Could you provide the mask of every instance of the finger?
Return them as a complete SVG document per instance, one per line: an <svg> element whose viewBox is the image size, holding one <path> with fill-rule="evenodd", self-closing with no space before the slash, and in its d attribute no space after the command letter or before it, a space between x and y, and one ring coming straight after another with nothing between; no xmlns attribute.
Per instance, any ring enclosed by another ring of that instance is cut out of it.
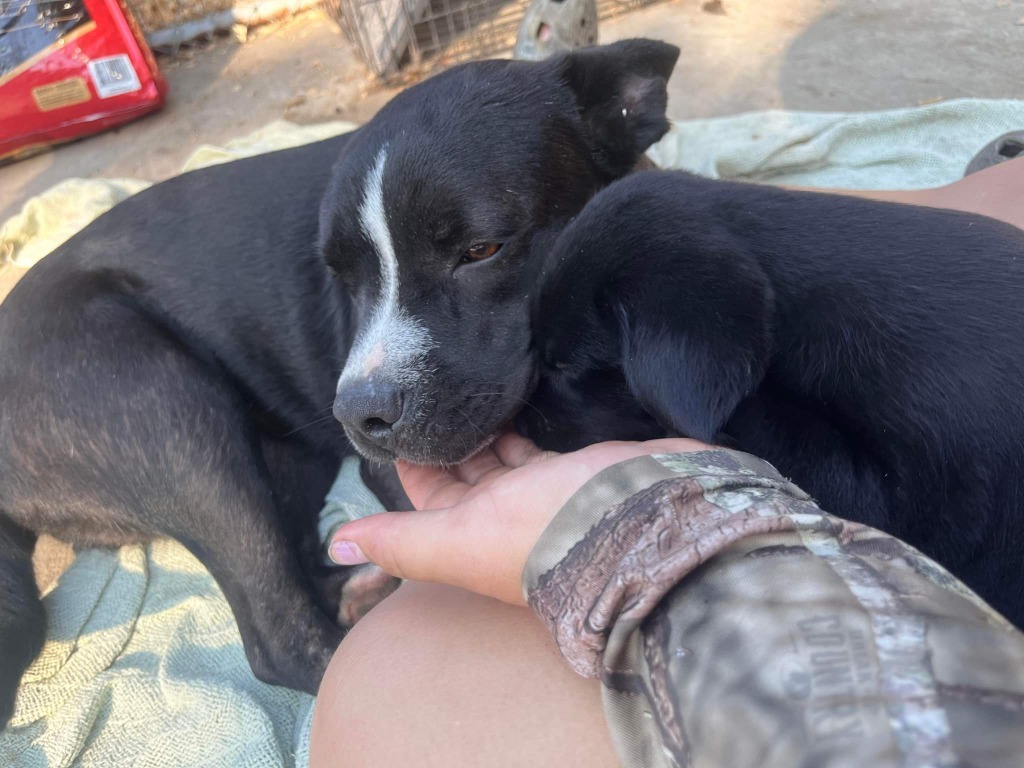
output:
<svg viewBox="0 0 1024 768"><path fill-rule="evenodd" d="M437 582L466 588L516 604L524 603L519 588L519 573L510 575L496 571L495 558L486 553L492 552L494 544L486 530L478 530L476 525L456 521L459 512L444 509L405 513L383 513L354 521L343 526L334 534L329 551L335 562L344 565L373 562L392 575L406 579Z"/></svg>
<svg viewBox="0 0 1024 768"><path fill-rule="evenodd" d="M471 485L475 485L484 477L496 469L502 468L502 463L495 452L493 444L480 452L452 468L456 477Z"/></svg>
<svg viewBox="0 0 1024 768"><path fill-rule="evenodd" d="M544 454L533 443L513 432L508 432L498 437L495 442L480 453L452 468L453 473L459 478L472 486L491 481L497 476L527 463Z"/></svg>
<svg viewBox="0 0 1024 768"><path fill-rule="evenodd" d="M684 453L710 450L714 450L715 446L690 438L673 437L669 438L662 438L638 444L650 453L660 452L665 453Z"/></svg>
<svg viewBox="0 0 1024 768"><path fill-rule="evenodd" d="M592 444L574 453L576 462L581 466L585 466L590 472L596 473L610 465L630 458L663 453L681 453L708 450L711 446L690 438L663 438L644 442L632 441L614 441Z"/></svg>
<svg viewBox="0 0 1024 768"><path fill-rule="evenodd" d="M493 447L495 455L506 467L517 468L543 457L555 454L543 451L531 441L515 432L507 432L496 441Z"/></svg>
<svg viewBox="0 0 1024 768"><path fill-rule="evenodd" d="M399 460L396 464L399 478L415 509L443 508L452 506L459 501L472 486L459 479L450 470L415 464Z"/></svg>
<svg viewBox="0 0 1024 768"><path fill-rule="evenodd" d="M346 524L334 533L328 552L334 561L342 565L355 565L365 562L374 562L390 574L401 578L432 581L444 576L445 558L436 557L437 547L443 546L437 531L443 528L444 510L433 510L408 513L381 513L355 522L360 525Z"/></svg>

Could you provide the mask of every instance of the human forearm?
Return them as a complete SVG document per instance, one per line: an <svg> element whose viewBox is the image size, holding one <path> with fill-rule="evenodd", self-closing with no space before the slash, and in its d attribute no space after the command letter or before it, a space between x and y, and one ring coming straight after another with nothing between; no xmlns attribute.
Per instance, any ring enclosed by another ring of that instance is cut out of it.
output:
<svg viewBox="0 0 1024 768"><path fill-rule="evenodd" d="M939 568L911 548L879 532L829 516L762 461L724 450L634 459L607 469L571 498L546 531L531 555L524 577L530 605L550 628L569 663L581 674L602 678L609 724L626 765L793 766L934 765L963 761L975 765L1019 765L1024 747L1024 638Z"/></svg>

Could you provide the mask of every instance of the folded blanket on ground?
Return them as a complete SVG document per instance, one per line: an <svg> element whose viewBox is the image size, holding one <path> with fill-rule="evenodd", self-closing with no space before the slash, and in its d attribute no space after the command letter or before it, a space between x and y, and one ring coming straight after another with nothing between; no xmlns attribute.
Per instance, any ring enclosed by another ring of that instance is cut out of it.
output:
<svg viewBox="0 0 1024 768"><path fill-rule="evenodd" d="M230 610L214 580L182 546L162 540L150 545L81 553L45 599L51 627L45 649L26 675L12 723L0 736L0 765L55 768L62 766L306 766L312 697L259 683L250 673ZM680 123L649 153L662 167L683 168L710 176L822 187L875 189L917 188L945 184L958 179L972 156L985 144L1005 132L1024 128L1024 101L960 100L914 109L859 114L768 112ZM28 267L115 203L147 185L137 180L67 180L27 204L21 213L0 227L0 260ZM279 122L224 148L202 147L184 170L336 135L353 127L342 123L301 127ZM330 493L322 517L321 532L325 536L345 519L380 510L359 479L356 463L348 461ZM71 207L79 212L73 219L64 216Z"/></svg>

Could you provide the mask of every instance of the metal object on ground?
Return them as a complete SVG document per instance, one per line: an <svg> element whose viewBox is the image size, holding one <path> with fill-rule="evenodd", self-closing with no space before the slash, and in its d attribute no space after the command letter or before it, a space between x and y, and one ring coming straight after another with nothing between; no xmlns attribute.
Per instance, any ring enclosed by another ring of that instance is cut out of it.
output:
<svg viewBox="0 0 1024 768"><path fill-rule="evenodd" d="M984 147L970 162L964 172L965 176L1017 157L1024 157L1024 130L1007 133L997 138Z"/></svg>
<svg viewBox="0 0 1024 768"><path fill-rule="evenodd" d="M236 6L198 18L194 18L168 26L161 26L146 33L146 40L152 48L162 53L175 51L178 47L194 40L209 36L221 31L229 30L239 24L249 28L280 19L289 17L321 5L323 0L259 0L255 2Z"/></svg>
<svg viewBox="0 0 1024 768"><path fill-rule="evenodd" d="M514 50L514 59L540 60L555 54L590 45L596 44L598 32L598 14L596 0L533 0L523 16Z"/></svg>
<svg viewBox="0 0 1024 768"><path fill-rule="evenodd" d="M499 57L510 54L516 44L518 34L530 6L530 0L326 0L328 7L375 75L388 82L416 80L435 70L474 59ZM575 13L581 32L590 31L589 8L596 6L593 29L596 35L596 19L606 19L660 1L650 0L563 0L567 8L563 13L566 20ZM566 30L556 35L545 34L544 46L535 46L536 53L555 44L554 37L577 46L579 38ZM561 17L543 14L538 6L537 18L550 26L549 33L562 26Z"/></svg>

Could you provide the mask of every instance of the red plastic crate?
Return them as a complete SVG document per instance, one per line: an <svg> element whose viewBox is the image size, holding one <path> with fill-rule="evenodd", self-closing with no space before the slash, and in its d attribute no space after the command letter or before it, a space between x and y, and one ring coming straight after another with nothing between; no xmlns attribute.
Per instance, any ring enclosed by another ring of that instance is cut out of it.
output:
<svg viewBox="0 0 1024 768"><path fill-rule="evenodd" d="M85 136L134 119L162 107L168 88L134 18L118 0L0 0L0 161L32 153L45 146Z"/></svg>

